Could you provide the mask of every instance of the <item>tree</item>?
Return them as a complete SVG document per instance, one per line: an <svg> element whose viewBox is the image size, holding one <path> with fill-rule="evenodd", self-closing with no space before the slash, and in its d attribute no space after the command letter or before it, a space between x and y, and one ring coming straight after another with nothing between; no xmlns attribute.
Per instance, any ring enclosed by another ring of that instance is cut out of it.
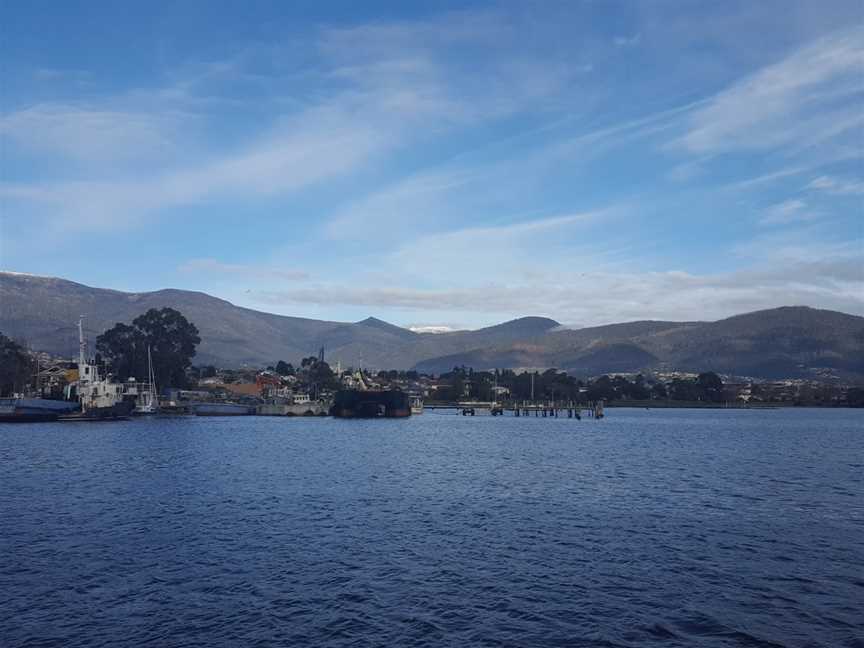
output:
<svg viewBox="0 0 864 648"><path fill-rule="evenodd" d="M309 382L317 386L318 389L331 389L338 388L339 384L334 373L327 362L323 361L318 361L316 357L314 362L309 368Z"/></svg>
<svg viewBox="0 0 864 648"><path fill-rule="evenodd" d="M283 376L294 375L295 371L291 363L287 363L281 360L276 363L275 369L276 373Z"/></svg>
<svg viewBox="0 0 864 648"><path fill-rule="evenodd" d="M864 407L864 388L856 387L848 388L846 395L846 402L849 407L858 407L856 408Z"/></svg>
<svg viewBox="0 0 864 648"><path fill-rule="evenodd" d="M97 354L106 360L112 373L124 380L130 377L135 377L143 380L148 374L148 364L146 343L141 334L135 327L118 322L114 327L106 331L96 339ZM97 359L97 364L101 363Z"/></svg>
<svg viewBox="0 0 864 648"><path fill-rule="evenodd" d="M201 340L197 328L178 311L170 308L149 310L134 320L131 326L119 323L98 337L96 343L96 348L105 359L113 373L123 381L131 377L142 379L148 375L147 349L150 349L156 382L160 386L186 386L186 372Z"/></svg>
<svg viewBox="0 0 864 648"><path fill-rule="evenodd" d="M652 386L651 391L651 397L656 400L662 400L667 398L668 396L667 390L664 384L659 381Z"/></svg>
<svg viewBox="0 0 864 648"><path fill-rule="evenodd" d="M701 393L701 400L713 402L722 402L724 399L724 387L721 378L714 372L700 373L697 378L696 383Z"/></svg>
<svg viewBox="0 0 864 648"><path fill-rule="evenodd" d="M4 335L0 332L0 396L7 395L17 392L23 392L33 373L34 363L23 347Z"/></svg>
<svg viewBox="0 0 864 648"><path fill-rule="evenodd" d="M674 378L668 389L670 400L687 401L695 401L700 400L700 391L694 381L680 378Z"/></svg>
<svg viewBox="0 0 864 648"><path fill-rule="evenodd" d="M587 392L587 397L589 401L594 401L603 400L608 401L615 400L617 395L613 381L609 376L604 375L589 384Z"/></svg>

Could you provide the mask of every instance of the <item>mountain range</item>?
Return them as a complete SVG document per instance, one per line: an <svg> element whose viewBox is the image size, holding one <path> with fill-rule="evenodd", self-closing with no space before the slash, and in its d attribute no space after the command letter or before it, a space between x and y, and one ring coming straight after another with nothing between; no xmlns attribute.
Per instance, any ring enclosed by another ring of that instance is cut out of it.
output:
<svg viewBox="0 0 864 648"><path fill-rule="evenodd" d="M854 380L864 379L864 317L800 306L784 307L739 315L714 322L641 321L569 330L550 318L525 317L477 330L422 334L371 317L358 322L348 323L276 315L240 307L205 293L171 289L136 294L90 287L67 280L14 273L0 273L0 333L26 341L34 349L70 356L77 352L77 320L83 314L86 334L90 340L119 321L127 323L150 308L174 307L198 327L202 340L194 363L225 367L264 366L282 360L295 363L323 347L329 363L374 368L414 369L438 373L460 365L483 369L499 368L530 369L560 368L577 375L651 370L711 371L764 378L836 376Z"/></svg>

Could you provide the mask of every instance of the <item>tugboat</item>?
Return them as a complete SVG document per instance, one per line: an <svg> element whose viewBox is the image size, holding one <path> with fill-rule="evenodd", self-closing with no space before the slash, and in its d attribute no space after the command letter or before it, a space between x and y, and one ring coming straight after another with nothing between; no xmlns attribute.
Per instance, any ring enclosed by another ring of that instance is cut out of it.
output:
<svg viewBox="0 0 864 648"><path fill-rule="evenodd" d="M352 390L342 390L336 393L331 411L331 415L337 418L396 418L411 417L412 411L409 396L401 391L367 391L350 389Z"/></svg>
<svg viewBox="0 0 864 648"><path fill-rule="evenodd" d="M81 413L58 417L63 421L96 421L125 419L129 417L135 406L135 395L127 395L125 385L111 381L109 376L102 378L97 364L88 362L86 344L83 332L83 317L78 324L79 332L78 395L81 406Z"/></svg>

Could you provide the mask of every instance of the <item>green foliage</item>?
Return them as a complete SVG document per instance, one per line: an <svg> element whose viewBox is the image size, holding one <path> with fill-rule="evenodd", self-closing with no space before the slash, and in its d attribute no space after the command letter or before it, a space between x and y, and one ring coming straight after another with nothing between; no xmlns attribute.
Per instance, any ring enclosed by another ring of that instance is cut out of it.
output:
<svg viewBox="0 0 864 648"><path fill-rule="evenodd" d="M31 358L21 346L0 332L0 396L10 395L17 392L22 392L32 377L34 369L34 364Z"/></svg>
<svg viewBox="0 0 864 648"><path fill-rule="evenodd" d="M121 380L133 377L145 381L148 374L147 348L150 348L156 382L160 388L170 386L181 387L186 385L186 372L201 340L197 328L178 311L170 308L149 310L134 320L131 326L119 323L98 337L96 343L96 348L108 364L111 371Z"/></svg>
<svg viewBox="0 0 864 648"><path fill-rule="evenodd" d="M276 363L275 370L277 374L284 376L291 375L295 375L295 370L292 364L281 360Z"/></svg>
<svg viewBox="0 0 864 648"><path fill-rule="evenodd" d="M585 384L574 377L555 369L549 369L543 372L525 372L517 374L511 370L488 372L478 372L466 367L455 367L452 371L441 375L435 399L445 401L457 401L466 398L488 401L492 399L492 390L495 383L508 389L510 393L509 399L515 401L526 401L532 399L532 382L534 401L576 402L630 400L678 400L712 402L721 402L725 399L722 379L715 373L704 373L693 379L675 379L668 387L660 383L649 383L641 373L632 379L621 376L601 376Z"/></svg>
<svg viewBox="0 0 864 648"><path fill-rule="evenodd" d="M864 407L864 388L857 387L853 387L848 390L846 396L846 404L851 407Z"/></svg>
<svg viewBox="0 0 864 648"><path fill-rule="evenodd" d="M673 380L669 387L669 398L673 400L710 402L719 403L725 400L722 380L715 372L700 373L696 379L683 379L677 378Z"/></svg>
<svg viewBox="0 0 864 648"><path fill-rule="evenodd" d="M327 362L318 360L314 355L301 360L301 368L297 375L301 382L305 384L313 394L319 394L322 389L329 389L334 390L340 387L339 382L335 374Z"/></svg>

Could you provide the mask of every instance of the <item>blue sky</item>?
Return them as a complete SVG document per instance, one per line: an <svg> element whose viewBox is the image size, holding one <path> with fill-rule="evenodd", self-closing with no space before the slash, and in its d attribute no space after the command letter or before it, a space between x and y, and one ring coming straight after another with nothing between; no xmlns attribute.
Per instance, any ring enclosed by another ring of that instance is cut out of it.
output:
<svg viewBox="0 0 864 648"><path fill-rule="evenodd" d="M524 2L508 3L242 2L103 3L7 2L0 8L0 268L131 291L172 287L200 290L261 311L353 321L372 315L401 325L475 327L523 315L545 315L574 326L638 319L712 319L773 306L800 304L864 314L864 9L855 2Z"/></svg>

